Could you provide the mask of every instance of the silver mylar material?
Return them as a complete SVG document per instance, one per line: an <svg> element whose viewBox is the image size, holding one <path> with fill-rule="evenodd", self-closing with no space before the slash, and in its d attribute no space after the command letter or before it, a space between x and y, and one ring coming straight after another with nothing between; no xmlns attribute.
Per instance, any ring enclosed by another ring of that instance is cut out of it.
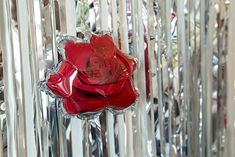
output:
<svg viewBox="0 0 235 157"><path fill-rule="evenodd" d="M149 67L146 77L149 77L149 84L146 83L146 90L148 85L150 89L149 92L150 95L146 94L147 101L150 102L147 104L149 108L146 108L147 112L148 112L147 116L147 121L149 121L149 125L148 129L149 133L148 139L150 156L155 156L157 155L157 151L155 129L155 113L157 113L157 105L154 101L157 97L156 86L157 88L156 82L157 84L156 69L157 67L155 46L156 42L156 18L154 10L155 0L151 0L146 2L146 11L147 21L146 19L147 26L147 30L145 34L148 48L148 54L144 54L148 56L144 59L149 61L147 65L145 62L145 65Z"/></svg>
<svg viewBox="0 0 235 157"><path fill-rule="evenodd" d="M235 77L234 66L234 62L235 52L234 54L235 47L234 43L235 39L234 38L235 32L234 27L235 17L233 16L231 16L229 20L229 25L228 46L227 60L226 71L227 72L226 79L227 82L226 87L227 88L226 90L227 94L226 99L227 114L226 135L225 153L224 156L229 157L230 157L234 156L235 152L235 151L233 148L233 147L235 144L235 125L234 102L235 90L234 92L235 84ZM231 3L229 7L230 11L229 10L229 15L234 15L235 11L235 3L234 1L230 1L230 3Z"/></svg>
<svg viewBox="0 0 235 157"><path fill-rule="evenodd" d="M163 87L163 68L161 48L162 48L161 43L162 33L161 18L159 14L160 14L161 10L160 9L162 8L157 8L156 11L157 30L158 34L157 39L157 50L156 48L157 56L157 79L157 90L158 95L157 99L158 107L158 116L156 121L157 121L155 125L156 125L156 135L160 135L157 137L156 136L156 141L158 140L159 142L157 150L158 151L158 155L163 156L165 155L165 147L166 143L165 136L165 124L164 120L165 120L164 116L164 112L163 107L164 109L163 98L163 92L164 94ZM159 7L159 1L157 1L156 7Z"/></svg>
<svg viewBox="0 0 235 157"><path fill-rule="evenodd" d="M157 24L157 34L159 35L157 47L158 47L158 82L159 108L160 110L159 115L161 135L161 154L173 156L177 155L184 156L221 156L223 152L224 141L223 136L223 132L225 125L223 124L225 111L224 90L224 73L226 72L223 67L225 62L223 57L226 52L226 45L227 11L229 2L208 0L209 1L200 1L196 0L190 1L158 1ZM169 25L169 14L176 12L177 22L177 33L174 33L174 18ZM175 67L174 55L179 61L179 65ZM178 111L177 104L179 104L180 117L175 115ZM174 68L178 68L178 75L174 72ZM167 99L164 98L167 93ZM179 91L176 90L178 85Z"/></svg>
<svg viewBox="0 0 235 157"><path fill-rule="evenodd" d="M235 153L233 148L235 144L234 89L235 76L234 67L234 28L235 2L230 0L119 0L22 0L0 0L0 9L1 47L3 53L4 77L4 102L7 106L6 116L7 128L7 151L9 157L16 157L20 156L29 157L39 156L44 157L93 157L107 156L114 157L118 156L137 157L153 156L176 157L232 157ZM109 111L103 112L100 116L90 120L81 120L75 117L64 116L59 110L62 103L58 100L50 97L40 91L38 84L45 79L49 71L58 61L56 46L56 36L63 34L74 36L88 35L93 32L110 32L117 46L127 53L138 58L138 65L133 78L140 94L135 109L131 109L121 115L114 115ZM4 146L4 137L0 136L0 150L3 150L2 141ZM1 124L1 132L4 124Z"/></svg>
<svg viewBox="0 0 235 157"><path fill-rule="evenodd" d="M228 102L227 98L232 99L232 98L227 97L229 84L227 86L227 81L230 77L228 71L226 70L228 65L227 62L226 57L229 52L228 49L229 49L228 44L234 40L233 38L228 38L228 34L232 28L231 29L231 24L230 26L228 25L232 23L233 20L229 21L230 17L232 14L228 15L233 11L234 11L234 7L230 7L230 1L222 1L222 0L217 3L216 7L217 19L217 26L219 30L218 33L218 54L219 58L218 63L218 85L217 103L219 107L223 103L222 107L218 108L218 116L219 118L216 124L217 124L217 135L216 133L217 141L217 148L216 150L218 151L217 155L220 156L229 156L225 154L232 151L233 150L227 151L229 147L226 147L226 141L230 139L234 140L231 138L227 138L230 136L228 135L226 136L227 129ZM231 8L231 10L228 9Z"/></svg>
<svg viewBox="0 0 235 157"><path fill-rule="evenodd" d="M202 142L202 155L207 154L204 156L207 156L208 151L209 149L210 150L211 145L211 141L208 141L207 140L207 129L210 128L210 123L209 126L207 126L208 120L211 118L206 116L209 111L207 107L212 105L206 103L211 101L209 99L207 95L207 94L208 87L208 85L212 82L207 82L207 69L205 69L207 65L206 62L208 59L210 60L211 58L207 58L207 54L208 54L206 50L207 48L205 43L207 43L207 37L206 30L205 28L208 23L208 20L205 20L206 16L206 12L208 8L206 7L206 3L205 1L201 1L200 4L200 51L199 49L201 56L201 82L201 87L202 93L201 91L202 97L201 96L202 101L202 112L201 110L202 118L202 136L201 134ZM209 142L208 149L206 148L207 143L208 142ZM209 61L209 65L211 62L212 61ZM208 94L212 94L210 93L208 93Z"/></svg>
<svg viewBox="0 0 235 157"><path fill-rule="evenodd" d="M133 139L132 131L130 127L132 124L131 113L132 115L131 111L127 111L127 113L125 113L125 117L126 123L124 123L124 115L119 115L117 116L118 128L119 149L120 157L123 157L128 155L131 157L133 156L133 140L129 140L132 139ZM129 52L128 37L128 32L127 15L126 2L128 2L124 0L120 0L118 4L119 22L121 24L119 27L120 30L119 31L120 35L118 39L120 39L120 48L121 48L123 52L127 53Z"/></svg>
<svg viewBox="0 0 235 157"><path fill-rule="evenodd" d="M185 12L184 7L185 9L185 4L181 2L183 1L178 0L177 1L177 13L176 11L177 17L177 22L181 24L181 26L178 26L177 29L178 51L179 66L180 68L178 70L182 75L179 76L179 90L180 88L179 95L179 100L183 99L185 101L179 101L179 105L182 106L180 111L181 117L182 126L182 130L176 137L180 135L182 136L182 141L179 143L174 143L176 144L180 144L180 150L177 150L177 154L179 152L183 157L185 153L183 149L181 149L185 146L186 138L187 125L188 113L188 106L190 102L190 89L188 84L189 82L189 74L190 70L189 63L189 52L191 51L187 51L185 50L189 50L187 46L187 42L189 42L187 38L185 39L186 34L187 30L186 26Z"/></svg>
<svg viewBox="0 0 235 157"><path fill-rule="evenodd" d="M16 157L18 153L18 145L17 147L19 133L16 131L19 129L15 128L18 126L17 115L17 110L18 102L16 98L17 93L16 89L15 70L14 52L13 41L13 29L12 16L10 11L11 5L12 4L7 1L1 1L0 7L1 7L0 15L2 20L1 21L1 45L3 54L4 74L4 80L5 88L5 102L8 107L7 114L7 123L8 135L7 139L8 147L8 156ZM19 45L16 42L15 45Z"/></svg>
<svg viewBox="0 0 235 157"><path fill-rule="evenodd" d="M42 37L41 25L41 21L37 21L35 15L38 15L40 20L40 14L34 13L36 12L40 13L40 3L37 1L31 2L33 1L21 1L23 2L16 1L17 11L17 18L19 35L20 51L21 66L22 84L22 102L25 106L22 106L22 111L19 111L19 117L24 118L26 139L25 148L26 152L25 156L35 156L39 155L42 156L42 149L43 151L42 145L38 145L38 143L42 143L42 138L40 128L42 123L41 122L39 107L41 105L40 100L41 96L40 91L37 87L40 80L39 77L41 72L39 68L40 59L45 60L42 56L42 40L41 35Z"/></svg>
<svg viewBox="0 0 235 157"><path fill-rule="evenodd" d="M147 112L148 104L146 92L146 81L147 81L145 77L146 73L145 72L146 66L147 66L145 58L145 44L144 39L146 38L145 35L145 30L146 24L145 20L146 16L144 17L146 9L146 7L143 1L137 1L137 2L132 0L131 3L132 32L133 52L132 52L134 56L138 59L137 70L135 74L134 75L134 80L140 94L136 105L135 116L133 120L135 125L133 126L135 127L134 142L135 146L133 147L136 149L135 154L135 156L155 156L154 151L156 149L151 147L155 147L155 142L152 130L153 127L151 126L152 122L152 119L148 119L148 110Z"/></svg>
<svg viewBox="0 0 235 157"><path fill-rule="evenodd" d="M202 86L202 123L204 123L202 129L202 134L203 146L202 151L204 155L205 153L207 157L212 156L213 151L212 148L212 106L213 108L212 99L212 68L213 40L213 34L215 19L215 3L216 2L212 1L210 3L206 1L202 1L200 4L201 17L200 25L201 23L200 34L201 36L200 41L201 45L200 49L201 53L201 64Z"/></svg>
<svg viewBox="0 0 235 157"><path fill-rule="evenodd" d="M25 144L25 152L24 156L36 156L35 151L36 153L36 145L34 127L34 121L33 123L35 110L34 107L34 98L33 91L35 86L33 83L32 76L34 75L34 71L31 70L32 64L31 66L30 59L30 54L32 51L32 49L30 49L31 44L30 40L32 40L30 34L29 18L25 18L30 13L28 9L28 4L26 0L24 0L20 2L16 1L18 16L17 14L18 26L19 33L20 55L21 66L22 94L22 103L19 108L19 118L21 122L19 125L23 129L18 129L22 131L22 133L19 137L26 141Z"/></svg>

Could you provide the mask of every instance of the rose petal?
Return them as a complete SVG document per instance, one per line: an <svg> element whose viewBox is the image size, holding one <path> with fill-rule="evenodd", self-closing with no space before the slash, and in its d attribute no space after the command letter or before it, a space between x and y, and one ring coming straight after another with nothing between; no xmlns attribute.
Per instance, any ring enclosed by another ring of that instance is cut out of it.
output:
<svg viewBox="0 0 235 157"><path fill-rule="evenodd" d="M67 97L71 95L72 83L77 73L76 69L70 63L66 61L63 61L59 69L58 70L57 74L50 75L50 76L46 83L47 87L56 95L62 97Z"/></svg>
<svg viewBox="0 0 235 157"><path fill-rule="evenodd" d="M62 75L64 77L69 78L73 76L74 75L76 75L73 73L77 73L76 68L74 65L69 62L65 60L66 61L63 61L58 70L57 73Z"/></svg>
<svg viewBox="0 0 235 157"><path fill-rule="evenodd" d="M79 112L79 113L90 112L96 112L104 110L106 105L107 105L107 101L106 101L105 97L102 96L97 94L94 94L84 91L74 88L72 94L69 99L72 101L75 107Z"/></svg>
<svg viewBox="0 0 235 157"><path fill-rule="evenodd" d="M93 47L96 54L97 55L101 56L105 58L110 58L114 56L115 54L114 50L115 46L113 41L111 37L110 36L106 34L101 36L97 35L95 35L93 34L91 38L90 42L92 46Z"/></svg>
<svg viewBox="0 0 235 157"><path fill-rule="evenodd" d="M47 80L46 85L54 94L60 97L67 97L71 95L71 91L69 85L69 80L62 76L63 75L56 74L54 75L50 75L49 79Z"/></svg>
<svg viewBox="0 0 235 157"><path fill-rule="evenodd" d="M88 43L76 43L76 45L73 49L69 51L65 51L66 55L66 60L70 62L81 72L87 71L86 70L87 61L88 61L90 57L93 52L93 50L90 44Z"/></svg>
<svg viewBox="0 0 235 157"><path fill-rule="evenodd" d="M104 62L103 64L105 65L101 66L93 64L90 68L87 68L86 74L82 73L79 73L79 77L84 83L92 85L105 85L117 82L119 79L123 70L121 66L122 64L119 59L116 58L118 57L108 60L104 60L101 58L100 57L100 62ZM97 64L101 64L103 63L99 63Z"/></svg>
<svg viewBox="0 0 235 157"><path fill-rule="evenodd" d="M69 42L66 42L65 46L65 50L66 56L69 55L68 53L73 50L76 45L77 44L72 41L67 41Z"/></svg>
<svg viewBox="0 0 235 157"><path fill-rule="evenodd" d="M88 80L87 80L89 84L105 84L108 77L109 77L110 65L109 60L106 60L105 58L94 55L93 54L90 58L88 63L87 64L86 72L86 76Z"/></svg>
<svg viewBox="0 0 235 157"><path fill-rule="evenodd" d="M126 79L124 87L120 92L120 93L112 95L108 97L107 96L108 102L108 108L111 108L115 110L122 110L129 107L130 106L134 103L138 95L137 91L134 88L131 80L130 79Z"/></svg>
<svg viewBox="0 0 235 157"><path fill-rule="evenodd" d="M86 91L91 93L98 94L105 96L107 96L117 93L119 93L124 86L125 84L125 80L121 80L116 82L116 83L105 85L96 85L84 84L79 78L75 78L73 85L78 89Z"/></svg>
<svg viewBox="0 0 235 157"><path fill-rule="evenodd" d="M115 50L117 51L116 55L119 60L120 64L124 64L124 68L122 70L122 76L125 78L129 78L133 73L136 67L137 61L132 58L126 55L119 50Z"/></svg>
<svg viewBox="0 0 235 157"><path fill-rule="evenodd" d="M114 55L113 59L110 60L110 66L109 75L106 80L106 84L110 84L118 81L119 79L120 81L120 77L123 71L122 63L120 63L120 60L115 56Z"/></svg>
<svg viewBox="0 0 235 157"><path fill-rule="evenodd" d="M79 114L79 112L75 107L73 103L68 99L63 99L63 106L67 113L70 114Z"/></svg>

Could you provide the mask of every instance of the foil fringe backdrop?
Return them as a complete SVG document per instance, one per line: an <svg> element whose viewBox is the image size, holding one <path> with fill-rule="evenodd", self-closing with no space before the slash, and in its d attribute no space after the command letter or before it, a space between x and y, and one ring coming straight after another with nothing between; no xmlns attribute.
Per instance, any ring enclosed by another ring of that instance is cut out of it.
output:
<svg viewBox="0 0 235 157"><path fill-rule="evenodd" d="M233 157L235 153L233 148L235 144L234 89L235 72L234 67L234 35L235 2L231 0L126 0L21 0L0 0L0 27L1 31L0 50L3 57L3 71L4 81L1 85L0 120L1 129L0 134L0 157L4 156L15 157L21 156L28 157L85 157L92 156L97 157L116 156L141 157L150 156L179 157ZM57 63L56 40L57 35L66 34L74 36L80 36L84 33L91 32L106 32L110 32L117 45L125 52L138 58L139 62L134 77L135 83L140 93L140 97L136 104L136 108L129 111L122 115L114 115L108 111L104 112L97 118L90 120L83 120L63 116L57 109L62 105L59 101L49 97L39 89L38 83L45 79L46 73L51 66ZM8 110L3 109L5 104ZM4 91L4 99L1 97Z"/></svg>

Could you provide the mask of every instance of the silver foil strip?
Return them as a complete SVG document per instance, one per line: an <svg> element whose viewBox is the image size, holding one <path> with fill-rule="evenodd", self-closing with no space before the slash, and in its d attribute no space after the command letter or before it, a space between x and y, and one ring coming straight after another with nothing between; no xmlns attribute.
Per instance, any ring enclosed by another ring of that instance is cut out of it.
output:
<svg viewBox="0 0 235 157"><path fill-rule="evenodd" d="M17 107L18 105L16 89L15 69L14 53L13 40L13 30L14 24L12 23L11 4L9 1L1 1L0 7L1 7L0 15L2 20L1 21L1 44L3 56L4 74L4 80L5 88L5 103L8 107L8 109L6 113L7 117L7 127L8 133L7 137L8 151L8 156L16 157L18 152L17 144L18 140L18 133L16 127L18 126L17 115ZM16 42L15 45L19 45ZM15 50L19 48L17 46ZM14 35L16 38L18 37Z"/></svg>
<svg viewBox="0 0 235 157"><path fill-rule="evenodd" d="M227 54L225 54L227 58L227 64L225 64L225 74L226 80L225 78L226 83L226 87L225 89L226 93L225 102L226 106L225 110L227 111L227 115L225 120L225 126L226 130L225 135L225 142L226 142L224 146L225 152L224 156L228 157L232 157L235 153L233 147L235 143L235 135L234 137L235 131L234 126L235 122L234 111L234 83L235 77L234 68L234 48L235 50L234 43L234 32L235 34L234 27L234 16L232 16L235 12L235 2L233 1L227 1L226 7L225 9L228 9L227 7L229 7L229 15L228 30L229 31L228 38L228 49ZM226 16L225 19L223 20L226 20Z"/></svg>
<svg viewBox="0 0 235 157"><path fill-rule="evenodd" d="M153 114L149 110L153 104L152 104L147 100L149 96L147 95L149 90L145 90L149 87L145 86L150 82L145 78L150 73L145 70L148 70L149 63L147 63L146 54L154 52L146 52L146 47L148 43L145 43L150 39L146 36L147 24L147 15L146 17L147 9L146 2L142 1L134 2L136 1L131 1L131 13L132 29L133 55L138 59L137 70L134 76L135 83L140 93L139 98L136 105L135 116L136 116L133 120L134 127L136 132L134 135L134 141L136 150L135 153L136 156L155 156L155 139L153 133L152 119Z"/></svg>
<svg viewBox="0 0 235 157"><path fill-rule="evenodd" d="M131 157L134 156L133 144L133 140L132 121L132 111L128 111L124 114L126 115L117 115L118 136L119 148L120 157L129 156ZM129 49L129 38L128 36L129 32L129 28L127 14L127 1L125 0L122 0L118 1L118 7L119 23L120 23L119 28L119 33L120 35L118 39L121 39L120 40L120 47L122 50L124 52L128 54L130 50ZM116 42L117 44L119 40Z"/></svg>

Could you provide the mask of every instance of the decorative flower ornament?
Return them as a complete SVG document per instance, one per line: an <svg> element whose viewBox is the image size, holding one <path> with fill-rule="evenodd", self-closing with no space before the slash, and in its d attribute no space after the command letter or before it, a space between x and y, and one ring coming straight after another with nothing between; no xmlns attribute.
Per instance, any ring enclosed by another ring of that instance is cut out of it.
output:
<svg viewBox="0 0 235 157"><path fill-rule="evenodd" d="M117 48L109 35L97 35L93 34L90 39L90 42L84 42L66 41L64 51L64 58L59 65L57 72L49 76L45 83L46 86L55 96L60 97L63 102L63 106L66 112L71 115L84 115L88 116L91 114L99 113L106 109L110 109L119 112L131 106L135 101L138 95L138 94L133 85L132 74L136 67L136 60L126 55Z"/></svg>

